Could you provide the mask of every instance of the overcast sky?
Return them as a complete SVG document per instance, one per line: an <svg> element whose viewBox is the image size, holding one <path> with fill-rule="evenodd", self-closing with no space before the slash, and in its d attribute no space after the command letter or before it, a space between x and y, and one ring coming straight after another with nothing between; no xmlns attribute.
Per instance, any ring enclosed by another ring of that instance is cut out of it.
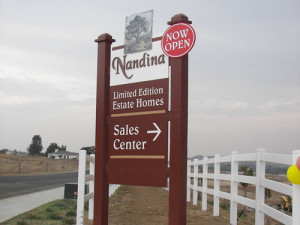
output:
<svg viewBox="0 0 300 225"><path fill-rule="evenodd" d="M258 148L265 148L268 152L287 153L300 148L300 0L210 0L124 1L35 0L0 0L0 149L5 148L26 151L34 134L41 135L45 151L51 142L67 146L67 150L76 152L83 146L90 146L95 144L95 118L97 45L94 41L101 33L110 33L116 41L116 46L124 43L125 21L126 16L154 9L153 28L153 36L160 36L168 28L167 21L176 14L183 13L189 17L196 32L197 38L195 45L189 55L189 156L198 155L228 154L233 151L246 152L254 152Z"/></svg>

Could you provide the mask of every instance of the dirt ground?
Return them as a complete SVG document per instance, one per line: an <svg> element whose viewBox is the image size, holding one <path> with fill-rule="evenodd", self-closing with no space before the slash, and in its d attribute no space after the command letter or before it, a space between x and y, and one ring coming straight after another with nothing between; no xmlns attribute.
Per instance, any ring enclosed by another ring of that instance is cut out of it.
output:
<svg viewBox="0 0 300 225"><path fill-rule="evenodd" d="M45 157L22 156L12 155L0 154L0 175L27 174L55 173L67 172L74 171L78 171L78 160L68 159L48 159Z"/></svg>
<svg viewBox="0 0 300 225"><path fill-rule="evenodd" d="M168 191L161 188L131 186L130 186L121 186L114 195L110 198L109 205L109 225L168 225ZM212 208L210 205L208 211L202 211L199 204L195 206L190 203L187 203L187 225L223 225L230 224L228 212L221 212L222 216L214 217L212 215ZM240 225L253 224L252 222L239 221ZM92 221L86 219L85 224L92 225Z"/></svg>

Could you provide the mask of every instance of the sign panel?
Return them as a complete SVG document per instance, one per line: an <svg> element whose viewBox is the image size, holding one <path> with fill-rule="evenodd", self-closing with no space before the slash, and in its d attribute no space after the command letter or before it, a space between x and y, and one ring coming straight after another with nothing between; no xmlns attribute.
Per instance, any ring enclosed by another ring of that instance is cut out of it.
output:
<svg viewBox="0 0 300 225"><path fill-rule="evenodd" d="M111 71L110 82L110 86L140 82L159 79L168 78L168 64L169 66L168 58L163 52L161 48L161 41L154 41L152 44L152 51L139 52L137 53L124 55L124 49L116 47L115 50L113 49L111 56L111 66L110 73Z"/></svg>
<svg viewBox="0 0 300 225"><path fill-rule="evenodd" d="M169 79L160 79L156 80L123 85L119 85L110 87L110 113L112 117L116 117L120 114L126 115L129 113L137 112L154 111L163 110L167 111L168 107L168 91Z"/></svg>
<svg viewBox="0 0 300 225"><path fill-rule="evenodd" d="M168 143L168 99L169 95L168 90L169 85L168 72L168 59L162 51L160 47L160 40L152 43L153 51L124 55L121 48L112 52L111 75L110 79L111 85L110 90L109 117L108 121L109 125L108 170L108 179L109 183L113 183L129 185L136 185L165 187L167 183Z"/></svg>
<svg viewBox="0 0 300 225"><path fill-rule="evenodd" d="M166 177L167 173L167 151L168 147L167 143L168 133L167 116L166 114L162 115L156 114L158 115L144 115L128 117L119 117L112 120L109 127L109 157L108 161L109 167L109 183L114 183L132 185L157 186L167 186L167 181Z"/></svg>
<svg viewBox="0 0 300 225"><path fill-rule="evenodd" d="M189 24L185 23L178 23L169 27L164 34L162 39L161 46L165 54L169 56L170 57L176 58L181 57L189 53L189 52L193 47L196 39L196 35L194 29Z"/></svg>

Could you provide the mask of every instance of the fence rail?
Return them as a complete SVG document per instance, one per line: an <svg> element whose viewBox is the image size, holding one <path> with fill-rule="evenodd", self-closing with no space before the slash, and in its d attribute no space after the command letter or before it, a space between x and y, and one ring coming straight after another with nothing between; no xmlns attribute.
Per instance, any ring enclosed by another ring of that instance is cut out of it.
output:
<svg viewBox="0 0 300 225"><path fill-rule="evenodd" d="M207 195L209 194L213 196L214 201L213 212L213 216L219 216L220 198L230 200L230 223L233 225L237 224L237 205L240 204L253 208L255 211L255 224L258 225L264 224L264 215L267 215L284 224L295 225L300 225L300 185L290 185L274 181L267 178L266 179L265 172L266 163L270 162L291 165L296 162L296 160L300 155L300 150L294 151L292 155L266 153L264 149L258 149L256 153L238 154L238 152L232 152L232 154L228 156L223 156L217 155L212 158L205 157L201 160L188 161L187 184L187 201L191 201L191 190L193 194L193 204L197 206L198 196L198 192L201 192L202 202L201 210L207 210ZM265 204L265 199L264 197L266 188L293 197L293 210L292 217ZM256 161L256 175L252 177L239 174L239 162L244 162L247 161ZM239 182L255 185L255 200L238 195L238 186ZM231 163L231 169L230 174L221 174L220 167L221 163ZM220 181L226 181L230 182L230 193L221 191L220 186ZM214 169L213 173L208 173L208 168L209 164L213 164ZM213 189L208 187L208 180L213 179ZM199 179L202 179L202 186L199 186ZM199 172L199 166L202 166L202 171ZM191 182L193 178L193 183Z"/></svg>

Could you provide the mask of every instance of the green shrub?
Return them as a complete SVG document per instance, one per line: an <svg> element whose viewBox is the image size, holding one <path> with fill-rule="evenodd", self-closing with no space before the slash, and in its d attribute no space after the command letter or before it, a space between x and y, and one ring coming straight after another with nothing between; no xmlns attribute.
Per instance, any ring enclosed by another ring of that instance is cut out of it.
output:
<svg viewBox="0 0 300 225"><path fill-rule="evenodd" d="M58 201L54 203L53 206L54 207L58 209L65 209L67 205L66 205L64 201Z"/></svg>
<svg viewBox="0 0 300 225"><path fill-rule="evenodd" d="M84 206L84 210L87 211L89 210L89 206L88 202L85 202Z"/></svg>
<svg viewBox="0 0 300 225"><path fill-rule="evenodd" d="M229 204L227 203L222 202L221 204L220 202L220 207L224 210L228 210L229 208Z"/></svg>
<svg viewBox="0 0 300 225"><path fill-rule="evenodd" d="M76 214L76 200L71 200L65 199L63 200L57 200L46 204L29 212L27 212L17 217L13 218L8 221L4 222L4 224L9 225L23 225L42 224L40 225L49 224L76 224L76 218L75 220Z"/></svg>
<svg viewBox="0 0 300 225"><path fill-rule="evenodd" d="M212 200L208 200L208 202L210 205L214 205L214 201Z"/></svg>
<svg viewBox="0 0 300 225"><path fill-rule="evenodd" d="M55 211L54 210L54 209L49 207L47 209L46 207L46 212L50 213Z"/></svg>
<svg viewBox="0 0 300 225"><path fill-rule="evenodd" d="M75 217L76 216L76 212L72 210L70 212L69 210L66 214L67 217L71 216L69 217Z"/></svg>
<svg viewBox="0 0 300 225"><path fill-rule="evenodd" d="M63 224L65 224L72 225L76 223L75 220L74 220L71 218L65 218L62 220Z"/></svg>
<svg viewBox="0 0 300 225"><path fill-rule="evenodd" d="M27 225L29 224L24 221L22 219L21 221L17 221L17 225Z"/></svg>
<svg viewBox="0 0 300 225"><path fill-rule="evenodd" d="M247 215L246 210L242 209L239 209L237 213L238 218L240 215L240 219L247 220Z"/></svg>
<svg viewBox="0 0 300 225"><path fill-rule="evenodd" d="M51 213L48 215L48 219L53 220L60 220L63 218L61 216L56 213Z"/></svg>
<svg viewBox="0 0 300 225"><path fill-rule="evenodd" d="M40 220L41 218L41 217L34 213L29 214L26 218L26 219L31 220Z"/></svg>

